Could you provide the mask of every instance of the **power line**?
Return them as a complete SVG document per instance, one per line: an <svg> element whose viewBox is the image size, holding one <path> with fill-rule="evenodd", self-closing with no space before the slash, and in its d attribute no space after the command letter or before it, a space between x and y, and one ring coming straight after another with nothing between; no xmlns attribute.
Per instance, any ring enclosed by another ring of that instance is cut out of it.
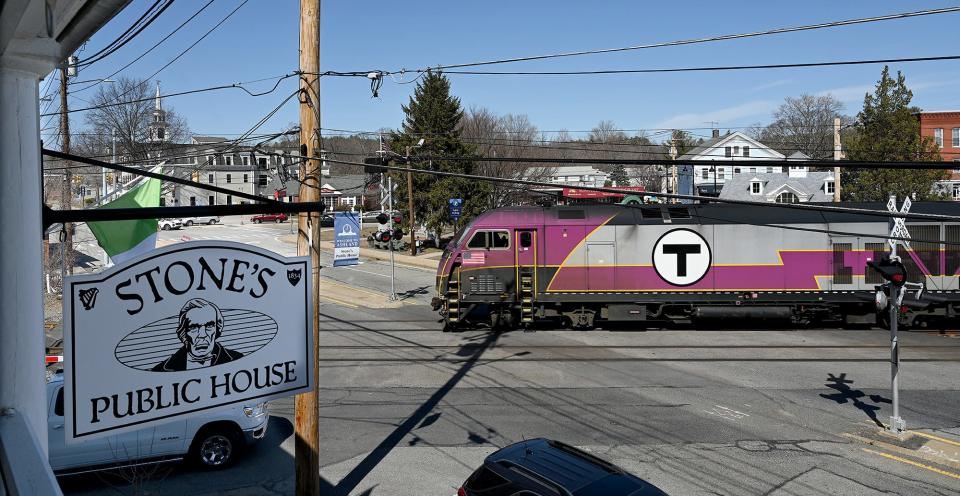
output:
<svg viewBox="0 0 960 496"><path fill-rule="evenodd" d="M645 49L706 43L805 31L854 25L932 15L959 12L960 7L948 7L946 8L925 10L821 23L751 32L672 41L624 47L566 52L552 54L507 58L476 62L433 66L413 71L399 70L391 73L442 71L447 69L490 65L528 61L598 54L631 51Z"/></svg>
<svg viewBox="0 0 960 496"><path fill-rule="evenodd" d="M77 67L85 67L104 59L124 46L131 41L163 14L163 12L173 4L174 0L167 0L160 8L138 27L135 32L124 38L125 35L137 25L132 26L106 48L96 53L87 60L77 64ZM150 8L155 7L159 1ZM137 23L144 18L142 16Z"/></svg>
<svg viewBox="0 0 960 496"><path fill-rule="evenodd" d="M960 218L948 215L936 214L890 212L865 208L831 206L819 204L759 202L754 201L727 199L694 195L675 194L655 192L643 192L643 195L672 199L687 200L752 206L759 207L768 207L823 212L857 214L880 217L951 222L957 222ZM456 177L466 179L545 187L558 187L555 183L547 183L522 179L502 178L471 174L377 164L377 168L389 171L419 173L445 177ZM637 194L636 191L619 189L614 187L576 186L575 189L621 194ZM327 162L337 163L361 167L372 167L369 164L326 158ZM435 156L432 160L439 160ZM836 163L831 162L831 167Z"/></svg>
<svg viewBox="0 0 960 496"><path fill-rule="evenodd" d="M253 97L262 96L271 93L277 89L280 82L288 78L298 75L296 72L274 78L268 78L278 80L274 87L265 92L253 93L242 85L250 83L249 82L229 84L174 93L163 95L164 98L187 95L191 94L214 91L233 88L241 89L249 95ZM156 97L148 97L139 99L109 103L76 109L69 109L68 113L94 110L154 100ZM46 114L41 114L41 117L57 114L50 113ZM132 88L119 96L122 96L130 92Z"/></svg>
<svg viewBox="0 0 960 496"><path fill-rule="evenodd" d="M140 55L116 71L92 84L74 91L72 93L80 92L102 83L103 79L109 79L116 75L140 60L166 41L200 14L216 0L210 0L176 28L165 36L159 41Z"/></svg>
<svg viewBox="0 0 960 496"><path fill-rule="evenodd" d="M770 69L799 68L878 64L955 60L960 59L960 55L916 57L864 60L856 60L821 62L747 65L731 66L720 66L644 69L594 70L572 71L455 71L443 70L442 74L471 75L602 75L625 74L695 72Z"/></svg>

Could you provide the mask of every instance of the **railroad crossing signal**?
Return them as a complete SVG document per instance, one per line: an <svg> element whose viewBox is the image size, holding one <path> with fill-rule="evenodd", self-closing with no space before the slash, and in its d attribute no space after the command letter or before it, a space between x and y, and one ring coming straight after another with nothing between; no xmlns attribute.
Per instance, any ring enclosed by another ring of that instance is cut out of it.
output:
<svg viewBox="0 0 960 496"><path fill-rule="evenodd" d="M896 244L901 242L906 248L910 248L910 235L905 225L905 219L901 217L893 217L893 224L890 234L890 238L905 238L903 239L888 239L891 248L895 250ZM888 212L897 213L896 204L896 197L891 195L887 205ZM908 196L903 203L899 213L905 214L908 213L912 203Z"/></svg>

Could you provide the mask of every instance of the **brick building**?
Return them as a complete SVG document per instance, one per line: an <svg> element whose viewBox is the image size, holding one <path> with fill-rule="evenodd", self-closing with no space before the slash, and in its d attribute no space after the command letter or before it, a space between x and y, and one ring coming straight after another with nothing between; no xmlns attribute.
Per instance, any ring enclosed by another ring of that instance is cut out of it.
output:
<svg viewBox="0 0 960 496"><path fill-rule="evenodd" d="M940 149L940 154L944 161L953 161L960 162L960 111L940 111L936 112L920 112L916 114L919 120L921 136L932 138Z"/></svg>

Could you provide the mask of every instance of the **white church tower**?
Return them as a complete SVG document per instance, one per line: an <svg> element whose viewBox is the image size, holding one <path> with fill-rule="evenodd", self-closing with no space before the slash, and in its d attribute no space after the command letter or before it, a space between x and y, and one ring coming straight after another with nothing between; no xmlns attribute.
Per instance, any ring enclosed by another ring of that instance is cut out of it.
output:
<svg viewBox="0 0 960 496"><path fill-rule="evenodd" d="M161 100L160 85L158 80L155 99L155 107L153 113L153 118L149 128L149 136L148 141L152 143L164 143L167 139L167 134L165 116L165 112L162 108Z"/></svg>

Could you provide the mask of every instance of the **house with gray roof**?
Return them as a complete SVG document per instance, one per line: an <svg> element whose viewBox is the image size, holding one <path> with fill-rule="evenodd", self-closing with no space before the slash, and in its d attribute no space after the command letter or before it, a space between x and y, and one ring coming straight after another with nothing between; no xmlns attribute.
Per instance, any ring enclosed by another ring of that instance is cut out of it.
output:
<svg viewBox="0 0 960 496"><path fill-rule="evenodd" d="M814 202L827 202L832 201L835 187L835 182L833 172L809 172L805 166L790 166L787 173L740 173L727 180L719 195L721 199L787 203Z"/></svg>
<svg viewBox="0 0 960 496"><path fill-rule="evenodd" d="M714 130L711 139L703 142L680 157L685 160L703 161L704 165L693 165L694 189L699 195L716 196L735 175L743 173L756 174L783 173L783 166L772 164L768 167L741 167L726 165L710 165L710 161L766 160L779 161L787 159L785 155L739 131L721 136L719 130Z"/></svg>

